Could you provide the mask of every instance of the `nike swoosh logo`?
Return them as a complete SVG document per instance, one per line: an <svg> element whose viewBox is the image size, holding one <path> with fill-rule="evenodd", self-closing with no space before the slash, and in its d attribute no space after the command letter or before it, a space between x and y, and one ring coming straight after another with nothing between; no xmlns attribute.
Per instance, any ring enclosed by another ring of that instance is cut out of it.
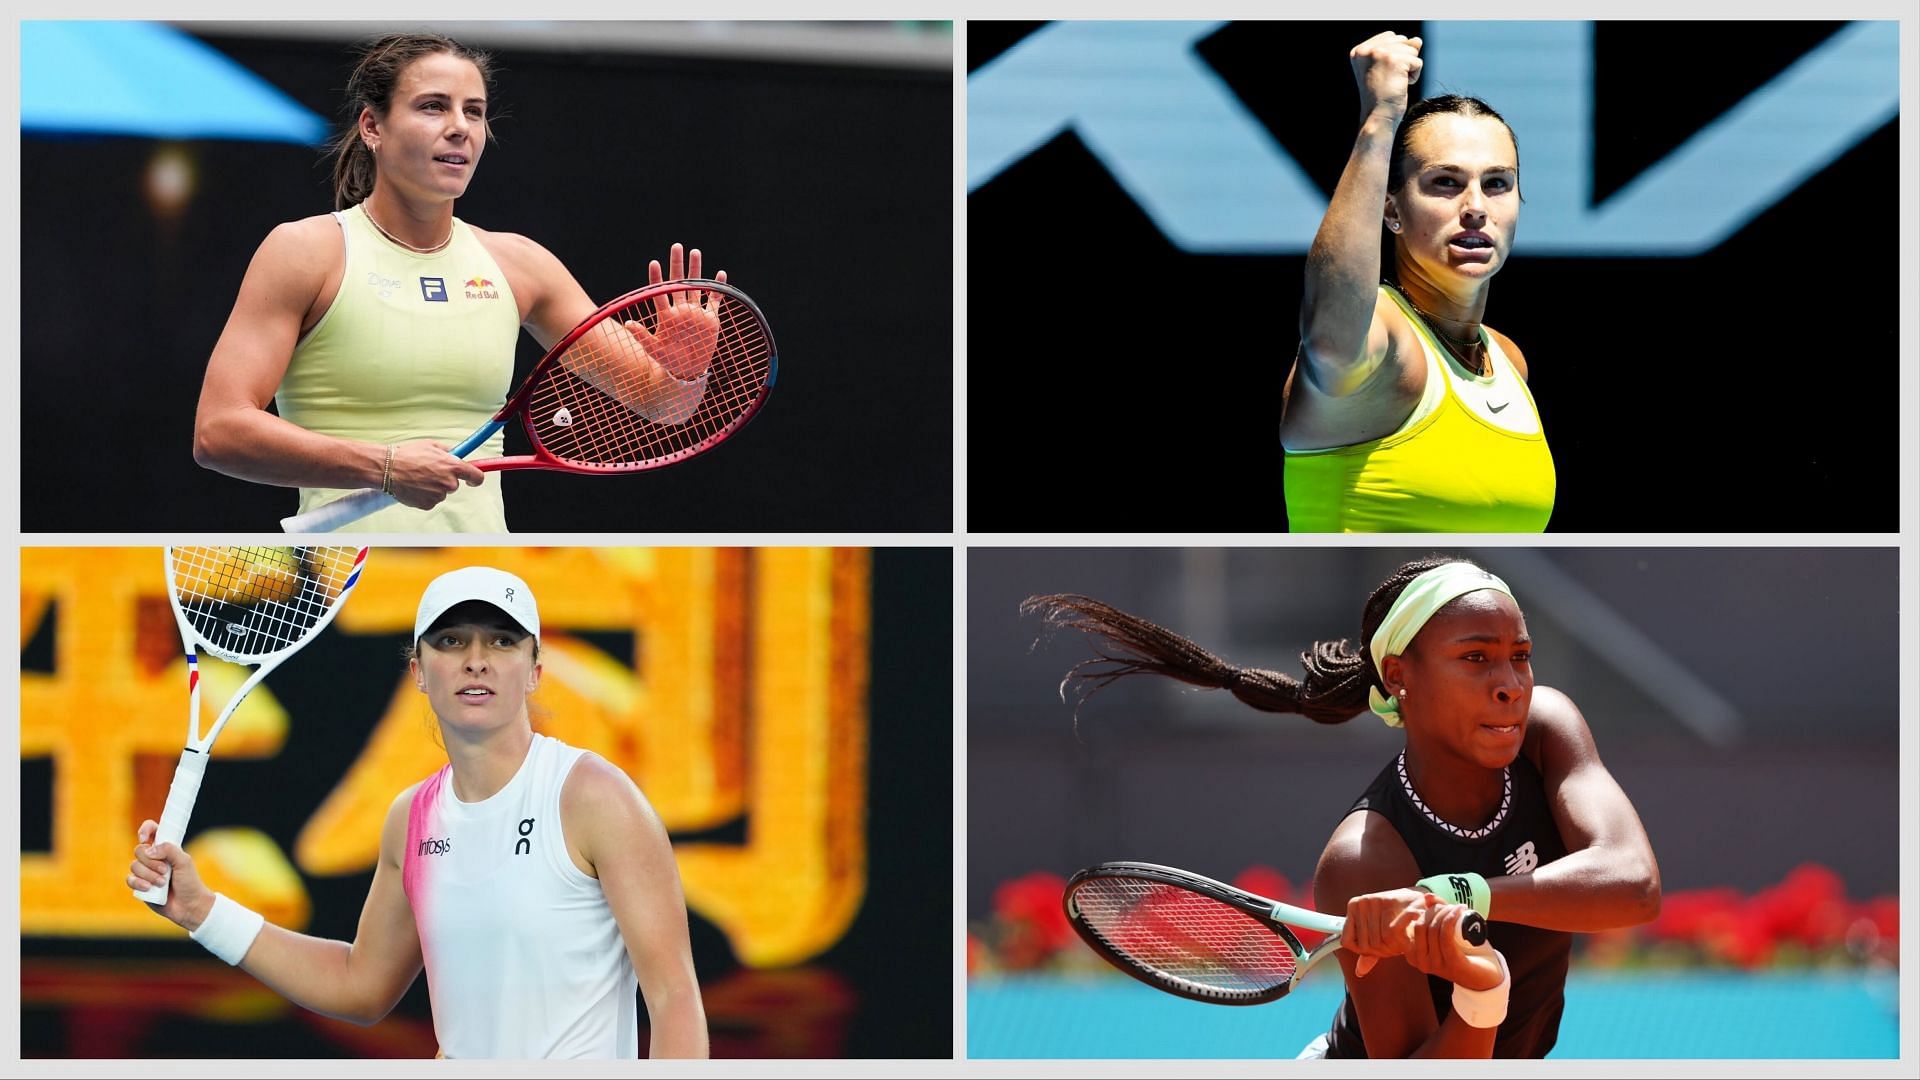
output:
<svg viewBox="0 0 1920 1080"><path fill-rule="evenodd" d="M1497 414L1510 405L1510 402L1497 405L1489 403L1489 407L1492 412Z"/></svg>

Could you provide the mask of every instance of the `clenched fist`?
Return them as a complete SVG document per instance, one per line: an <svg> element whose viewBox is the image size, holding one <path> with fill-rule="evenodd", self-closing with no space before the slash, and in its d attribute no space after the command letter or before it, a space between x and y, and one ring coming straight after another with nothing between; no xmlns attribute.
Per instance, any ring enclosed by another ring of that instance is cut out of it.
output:
<svg viewBox="0 0 1920 1080"><path fill-rule="evenodd" d="M1363 117L1377 115L1396 124L1403 118L1409 104L1410 88L1419 78L1423 63L1419 55L1423 40L1384 30L1350 51L1350 61L1360 93Z"/></svg>

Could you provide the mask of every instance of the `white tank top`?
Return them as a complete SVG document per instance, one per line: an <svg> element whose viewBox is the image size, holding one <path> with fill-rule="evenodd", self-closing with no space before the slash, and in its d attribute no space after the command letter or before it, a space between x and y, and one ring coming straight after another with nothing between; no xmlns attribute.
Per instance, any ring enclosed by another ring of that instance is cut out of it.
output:
<svg viewBox="0 0 1920 1080"><path fill-rule="evenodd" d="M502 789L482 802L463 803L454 796L450 764L420 784L411 804L403 879L414 914L429 985L434 1026L442 1053L449 1058L639 1058L636 974L600 883L575 866L565 847L560 814L561 787L584 751L536 733L523 765Z"/></svg>

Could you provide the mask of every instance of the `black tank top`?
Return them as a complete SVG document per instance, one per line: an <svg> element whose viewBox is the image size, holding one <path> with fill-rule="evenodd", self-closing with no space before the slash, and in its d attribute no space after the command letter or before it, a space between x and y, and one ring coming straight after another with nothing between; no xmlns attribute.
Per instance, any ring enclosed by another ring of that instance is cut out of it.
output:
<svg viewBox="0 0 1920 1080"><path fill-rule="evenodd" d="M1408 846L1423 877L1447 872L1476 872L1488 878L1531 872L1540 865L1563 857L1568 852L1551 814L1540 773L1523 753L1508 769L1510 795L1490 823L1472 831L1446 823L1426 809L1404 774L1404 753L1385 768L1348 812L1371 811L1386 817ZM1507 960L1511 977L1508 1015L1497 1031L1494 1058L1543 1058L1555 1044L1562 1013L1572 934L1493 920L1490 924L1490 939ZM1326 1056L1330 1058L1368 1057L1353 1000L1346 996L1334 1020ZM1428 984L1437 1020L1451 1010L1452 983L1430 975Z"/></svg>

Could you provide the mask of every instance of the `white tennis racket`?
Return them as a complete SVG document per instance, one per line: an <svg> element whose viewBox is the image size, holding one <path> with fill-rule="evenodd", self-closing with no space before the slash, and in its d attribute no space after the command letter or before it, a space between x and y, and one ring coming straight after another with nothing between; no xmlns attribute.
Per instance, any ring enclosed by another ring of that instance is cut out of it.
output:
<svg viewBox="0 0 1920 1080"><path fill-rule="evenodd" d="M190 689L188 737L152 843L180 844L199 791L212 745L239 705L265 677L329 625L358 581L369 549L363 547L168 547L164 553L169 596L185 649ZM199 650L228 662L259 666L231 698L204 737L200 734ZM164 904L168 898L169 880L134 894L150 904Z"/></svg>

